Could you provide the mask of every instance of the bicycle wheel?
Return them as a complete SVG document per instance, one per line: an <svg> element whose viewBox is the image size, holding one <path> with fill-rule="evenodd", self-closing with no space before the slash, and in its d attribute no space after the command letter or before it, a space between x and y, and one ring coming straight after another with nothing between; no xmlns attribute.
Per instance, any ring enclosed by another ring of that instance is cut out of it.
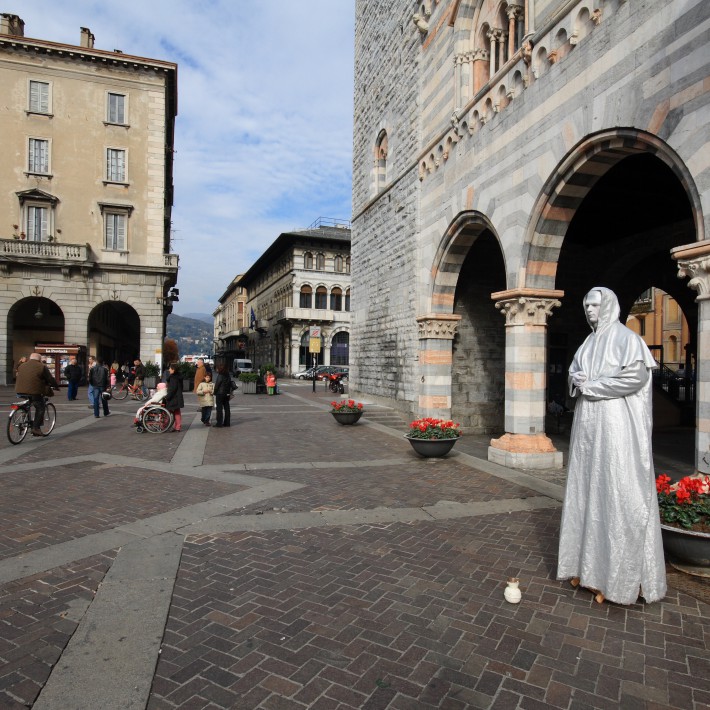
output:
<svg viewBox="0 0 710 710"><path fill-rule="evenodd" d="M19 409L12 412L8 419L7 428L7 436L11 444L18 444L23 441L29 428L28 412L21 409Z"/></svg>
<svg viewBox="0 0 710 710"><path fill-rule="evenodd" d="M56 409L54 404L48 401L45 405L45 412L42 426L39 428L44 436L48 436L54 429L56 422Z"/></svg>
<svg viewBox="0 0 710 710"><path fill-rule="evenodd" d="M148 398L147 397L147 396L140 387L134 392L135 396L138 401L143 401Z"/></svg>
<svg viewBox="0 0 710 710"><path fill-rule="evenodd" d="M145 430L150 433L163 433L169 430L173 423L173 417L172 413L162 407L156 406L146 408L142 417L142 425Z"/></svg>
<svg viewBox="0 0 710 710"><path fill-rule="evenodd" d="M111 387L111 394L114 399L121 400L125 399L128 395L128 389L125 383L120 385L115 385Z"/></svg>

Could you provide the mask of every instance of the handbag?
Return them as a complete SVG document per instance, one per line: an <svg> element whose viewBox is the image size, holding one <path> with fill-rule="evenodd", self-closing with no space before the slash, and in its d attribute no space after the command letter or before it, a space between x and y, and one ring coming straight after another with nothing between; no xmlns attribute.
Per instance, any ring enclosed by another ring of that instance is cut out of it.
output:
<svg viewBox="0 0 710 710"><path fill-rule="evenodd" d="M45 385L43 394L47 397L53 397L54 395L54 390L51 385Z"/></svg>

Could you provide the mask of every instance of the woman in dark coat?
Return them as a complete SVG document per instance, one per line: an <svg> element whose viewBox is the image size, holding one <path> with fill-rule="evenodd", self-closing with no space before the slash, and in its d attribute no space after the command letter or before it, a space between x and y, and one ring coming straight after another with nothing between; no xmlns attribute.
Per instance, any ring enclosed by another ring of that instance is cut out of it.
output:
<svg viewBox="0 0 710 710"><path fill-rule="evenodd" d="M231 414L229 401L232 394L232 382L230 373L226 365L220 365L217 369L217 375L214 386L214 393L216 409L216 427L229 427Z"/></svg>
<svg viewBox="0 0 710 710"><path fill-rule="evenodd" d="M174 426L172 431L176 432L180 432L182 423L181 414L181 410L184 406L183 391L183 383L182 378L177 370L177 363L170 363L169 368L169 374L167 380L167 394L164 401L166 408L172 412L174 417Z"/></svg>

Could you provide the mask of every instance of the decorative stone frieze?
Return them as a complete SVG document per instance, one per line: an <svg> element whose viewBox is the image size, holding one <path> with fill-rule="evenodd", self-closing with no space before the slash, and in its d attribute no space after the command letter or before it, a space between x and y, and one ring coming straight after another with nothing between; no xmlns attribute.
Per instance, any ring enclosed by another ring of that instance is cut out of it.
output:
<svg viewBox="0 0 710 710"><path fill-rule="evenodd" d="M419 339L434 339L453 340L456 334L458 323L462 316L450 314L425 314L427 315L417 316L418 334Z"/></svg>

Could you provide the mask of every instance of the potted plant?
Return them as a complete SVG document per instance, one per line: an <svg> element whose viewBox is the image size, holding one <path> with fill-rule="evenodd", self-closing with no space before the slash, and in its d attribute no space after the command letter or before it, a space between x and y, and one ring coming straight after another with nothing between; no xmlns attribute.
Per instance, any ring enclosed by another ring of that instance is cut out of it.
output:
<svg viewBox="0 0 710 710"><path fill-rule="evenodd" d="M157 384L157 380L160 375L160 367L155 363L149 361L144 364L145 371L144 384L148 389L154 389Z"/></svg>
<svg viewBox="0 0 710 710"><path fill-rule="evenodd" d="M239 381L243 383L242 390L244 394L256 394L257 390L257 383L259 379L258 373L249 373L243 372L238 375Z"/></svg>
<svg viewBox="0 0 710 710"><path fill-rule="evenodd" d="M350 425L354 424L359 420L363 413L363 404L350 399L337 402L335 401L331 402L331 413L334 419L341 425Z"/></svg>
<svg viewBox="0 0 710 710"><path fill-rule="evenodd" d="M196 366L190 363L184 362L179 362L177 370L183 379L183 391L191 391L194 387L194 379L196 370Z"/></svg>
<svg viewBox="0 0 710 710"><path fill-rule="evenodd" d="M710 567L710 476L698 474L685 477L672 485L670 476L662 474L656 478L656 486L664 547L671 556L680 562L695 566Z"/></svg>
<svg viewBox="0 0 710 710"><path fill-rule="evenodd" d="M441 457L446 455L453 447L460 436L459 424L449 420L425 417L411 421L409 433L405 435L416 453L424 457Z"/></svg>

